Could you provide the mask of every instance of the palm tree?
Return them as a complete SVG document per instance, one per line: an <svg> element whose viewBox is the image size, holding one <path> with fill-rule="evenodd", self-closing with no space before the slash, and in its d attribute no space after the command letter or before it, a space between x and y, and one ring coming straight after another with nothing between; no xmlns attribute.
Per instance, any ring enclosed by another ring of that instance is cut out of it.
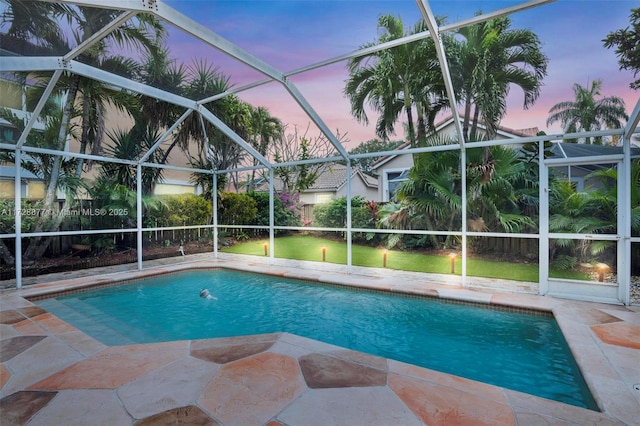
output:
<svg viewBox="0 0 640 426"><path fill-rule="evenodd" d="M524 93L524 108L531 106L538 98L543 79L547 72L547 57L541 52L541 44L537 36L529 30L510 29L511 22L508 17L500 17L471 26L461 28L458 32L464 39L458 43L450 56L454 59L452 66L452 78L457 82L456 86L460 87L458 95L465 107L463 128L465 141L476 137L477 127L480 117L486 126L488 139L493 139L500 122L506 111L506 99L512 84L520 87Z"/></svg>
<svg viewBox="0 0 640 426"><path fill-rule="evenodd" d="M76 188L83 186L82 181L74 177L74 161L54 155L39 153L32 153L27 156L23 155L20 167L32 173L40 179L46 187L50 185L52 180L56 180L56 187L69 192L75 192ZM53 104L49 106L49 114L44 117L45 130L41 132L32 131L27 135L26 145L38 148L52 149L57 137L62 114L59 105ZM0 118L8 122L20 132L24 131L25 122L6 108L0 108ZM32 225L32 232L37 226L48 227L59 226L64 216L62 215L53 216L40 215ZM39 240L32 239L27 248L37 249L33 258L41 257L49 244L38 244ZM15 163L14 153L9 151L0 151L0 163ZM9 251L4 244L4 240L0 240L0 255L7 255ZM12 264L16 261L14 257L5 257L6 264Z"/></svg>
<svg viewBox="0 0 640 426"><path fill-rule="evenodd" d="M536 204L536 200L531 198L537 188L537 183L532 180L526 163L521 160L517 151L504 146L494 146L490 148L494 171L494 175L489 179L476 165L482 162L484 155L482 148L467 149L467 223L472 231L518 232L528 227L535 227L535 223L529 213L532 204ZM406 208L387 208L384 213L392 213L393 217L385 217L385 221L390 227L409 226L414 229L441 230L457 230L462 219L462 206L460 162L460 153L457 149L448 151L432 152L418 154L408 180L400 186L397 193L400 205ZM443 243L437 235L429 235L431 245L438 248L443 244L446 248L453 243L453 238L447 237ZM447 137L435 136L428 139L429 145L444 145L457 142Z"/></svg>
<svg viewBox="0 0 640 426"><path fill-rule="evenodd" d="M581 191L577 191L574 185L568 180L554 180L550 188L550 207L549 228L551 232L566 233L595 234L615 234L617 230L617 209L618 205L617 194L618 170L615 166L596 170L584 177L588 180L595 179L601 183ZM615 258L615 241L595 240L554 239L551 248L553 261L560 266L567 268L571 267L580 262L593 260L588 256L595 256L602 262L604 257L608 257L608 262ZM632 235L640 235L640 160L636 159L631 162L630 210Z"/></svg>
<svg viewBox="0 0 640 426"><path fill-rule="evenodd" d="M3 12L1 16L2 23L10 23L6 34L0 34L2 41L3 48L12 51L26 55L34 53L60 54L67 52L58 49L63 38L60 27L54 19L68 12L69 7L65 5L40 2L27 2L23 0L4 0L8 7Z"/></svg>
<svg viewBox="0 0 640 426"><path fill-rule="evenodd" d="M257 108L251 108L250 119L249 142L261 155L266 156L269 147L275 139L282 138L284 129L281 121L277 118L270 115L269 110L261 106ZM250 179L247 191L251 193L254 189L255 170L253 170ZM258 165L258 161L254 157L253 162L254 166Z"/></svg>
<svg viewBox="0 0 640 426"><path fill-rule="evenodd" d="M581 131L586 132L600 130L604 128L618 128L623 126L621 120L628 120L623 99L613 96L596 99L601 93L602 80L598 79L592 82L590 88L584 87L577 83L573 87L575 101L566 101L558 103L550 109L547 121L547 126L559 120L565 131L571 133ZM586 137L585 144L602 144L602 137L595 137L592 142L591 137Z"/></svg>
<svg viewBox="0 0 640 426"><path fill-rule="evenodd" d="M5 16L18 21L11 21L11 28L15 28L15 34L21 35L29 42L54 48L65 47L65 51L69 51L70 47L63 32L47 29L60 24L59 20L66 20L69 26L74 29L72 34L77 44L87 40L107 24L111 22L118 16L119 12L112 10L81 7L61 7L57 5L45 6L29 9L29 13L22 13L23 3L18 1L9 3L10 11ZM82 153L92 143L94 152L99 152L103 125L103 110L107 97L104 86L86 79L78 75L64 77L58 84L58 89L66 95L60 98L65 99L59 124L59 129L52 145L51 149L62 150L69 134L71 118L76 114L76 107L81 113L81 131L79 135ZM95 44L92 49L82 53L77 59L91 65L123 70L128 69L131 63L123 63L122 59L109 55L109 46L131 46L144 49L151 48L162 35L165 30L152 15L139 14L134 22L121 25L106 37ZM48 209L53 208L62 168L63 158L55 155L51 165L51 176L46 189L43 208ZM31 241L24 258L33 259L42 256L50 240L37 237ZM60 225L61 219L48 224L43 220L37 220L34 231L55 230ZM76 167L76 176L81 175L82 161L78 161ZM65 202L67 207L73 197L73 193L69 193ZM46 83L49 77L45 75L41 82ZM39 25L47 25L40 30Z"/></svg>
<svg viewBox="0 0 640 426"><path fill-rule="evenodd" d="M170 59L170 53L163 41L159 41L156 47L145 52L139 70L139 77L144 84L175 94L184 94L187 79L187 70L183 63L177 63L175 59ZM136 121L152 126L156 130L167 129L175 123L184 110L176 105L147 96L140 95L138 99L140 107L137 114L133 114Z"/></svg>
<svg viewBox="0 0 640 426"><path fill-rule="evenodd" d="M425 108L429 110L429 95L424 93L430 86L424 81L425 75L432 76L428 73L420 74L421 70L434 69L433 64L438 65L433 40L426 39L351 59L348 64L350 76L343 91L350 99L352 113L358 121L368 123L365 107L366 101L380 115L376 125L376 131L379 136L386 140L389 134L394 134L394 127L402 113L406 114L409 141L415 148L418 139L416 133L414 119L414 110L418 112L418 118L422 118ZM400 17L396 18L391 15L381 15L378 20L379 37L376 42L365 44L360 48L366 48L403 37L408 34ZM425 30L424 24L417 24L413 29L413 33ZM423 123L419 131L421 138L425 132ZM441 75L437 72L438 78L442 81ZM427 54L430 49L434 54Z"/></svg>
<svg viewBox="0 0 640 426"><path fill-rule="evenodd" d="M130 131L114 130L106 133L110 143L104 148L104 152L109 158L133 160L138 159L159 139L159 134L150 126L136 124ZM136 168L125 164L106 162L101 165L99 176L103 181L112 180L135 192L137 188L137 176ZM151 195L156 182L161 181L163 168L143 167L142 172L142 195ZM148 162L157 162L164 154L161 148L157 148L149 158Z"/></svg>

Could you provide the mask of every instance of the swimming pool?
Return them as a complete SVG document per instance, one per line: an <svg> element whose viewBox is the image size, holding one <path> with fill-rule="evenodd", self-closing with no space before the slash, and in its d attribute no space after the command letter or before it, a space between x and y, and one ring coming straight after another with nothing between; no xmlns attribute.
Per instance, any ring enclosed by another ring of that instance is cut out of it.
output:
<svg viewBox="0 0 640 426"><path fill-rule="evenodd" d="M277 277L223 270L187 272L148 279L105 289L40 300L37 304L97 339L109 345L234 336L278 332L288 332L348 348L429 368L591 409L597 409L555 320L549 316L508 312L431 300L320 285ZM207 288L215 299L206 299L199 296L201 288Z"/></svg>

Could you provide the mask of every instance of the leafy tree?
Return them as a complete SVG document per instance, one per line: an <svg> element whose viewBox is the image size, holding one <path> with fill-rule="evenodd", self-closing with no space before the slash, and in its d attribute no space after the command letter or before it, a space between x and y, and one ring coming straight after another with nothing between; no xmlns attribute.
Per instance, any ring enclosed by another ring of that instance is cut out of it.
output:
<svg viewBox="0 0 640 426"><path fill-rule="evenodd" d="M16 213L15 201L11 199L0 199L0 234L7 234L14 233L15 229L15 211ZM22 200L21 206L21 210L27 212L32 212L35 214L23 214L21 218L21 232L27 232L31 231L37 217L36 212L42 212L43 201ZM0 239L0 261L8 265L15 265L15 254L7 246L4 239ZM53 220L55 216L49 215L49 220Z"/></svg>
<svg viewBox="0 0 640 426"><path fill-rule="evenodd" d="M622 126L622 120L628 120L623 99L614 96L596 99L601 93L602 80L593 80L589 89L577 83L573 86L575 100L557 103L550 109L547 121L547 126L559 120L565 131L570 133L582 131L586 132L600 130L604 128L618 128ZM587 137L584 143L602 144L602 137Z"/></svg>
<svg viewBox="0 0 640 426"><path fill-rule="evenodd" d="M257 216L257 207L256 202L249 194L225 192L220 195L220 201L218 205L219 213L219 224L236 225L254 224Z"/></svg>
<svg viewBox="0 0 640 426"><path fill-rule="evenodd" d="M42 180L47 188L55 183L55 189L59 188L69 194L75 193L78 188L85 187L84 182L74 176L75 162L70 159L65 159L55 155L40 153L32 153L21 157L21 168L32 173ZM43 117L45 126L44 131L32 131L27 135L26 144L35 147L49 149L55 149L55 145L60 126L61 112L55 103L51 108L49 115ZM44 254L50 243L50 238L42 237L35 237L30 240L26 253L32 253L25 259L25 264L29 263L34 259L38 259ZM35 218L31 231L46 229L58 229L66 216L60 215L40 215ZM0 108L0 117L8 122L20 132L24 132L25 122L6 108ZM0 156L0 163L15 163L14 153L10 151L1 151ZM56 210L52 203L48 204L46 198L40 205L42 211L52 212ZM65 208L69 208L71 199L65 200Z"/></svg>
<svg viewBox="0 0 640 426"><path fill-rule="evenodd" d="M137 191L128 187L120 182L117 176L101 175L92 184L88 189L89 201L84 200L80 204L84 209L88 204L90 211L102 210L108 213L103 215L99 214L85 215L81 217L82 224L85 229L109 229L132 228L136 227L137 221ZM105 250L113 250L117 244L126 247L135 247L135 234L125 233L116 241L114 236L105 234L90 234L82 236L82 243L91 246L91 249L99 253ZM149 217L160 208L160 202L155 198L148 196L141 196L143 217Z"/></svg>
<svg viewBox="0 0 640 426"><path fill-rule="evenodd" d="M346 195L332 200L330 203L316 205L313 210L314 226L333 228L346 228L347 208L347 202ZM352 227L373 229L376 227L377 213L377 204L368 202L364 197L358 196L351 199L351 219ZM355 240L365 241L373 238L374 234L372 233L363 234L359 233L354 233L353 238ZM342 237L346 239L346 233L342 231ZM333 235L333 232L328 233Z"/></svg>
<svg viewBox="0 0 640 426"><path fill-rule="evenodd" d="M620 29L610 33L603 39L604 47L609 48L616 46L616 53L620 65L620 69L632 70L635 78L640 71L640 8L632 8L630 18L631 28ZM640 89L640 79L637 79L629 84L631 89Z"/></svg>
<svg viewBox="0 0 640 426"><path fill-rule="evenodd" d="M286 193L281 193L274 196L274 222L276 226L300 226L301 222L299 200L293 195ZM268 193L253 192L247 194L256 201L257 213L256 221L255 225L267 227L269 224L269 211L270 201ZM275 230L275 235L281 235L286 233L286 231L280 230Z"/></svg>
<svg viewBox="0 0 640 426"><path fill-rule="evenodd" d="M275 163L298 161L328 157L334 150L333 144L323 135L319 135L314 138L308 136L309 127L303 134L299 134L297 127L294 127L293 133L288 134L285 138L280 138L273 140L269 148L269 156L273 158ZM318 177L321 169L327 165L324 163L314 163L310 164L303 164L296 167L286 166L275 168L274 173L281 181L283 185L282 192L290 193L304 191L314 184ZM338 132L336 132L337 139L342 142L345 138ZM284 130L286 133L286 125Z"/></svg>
<svg viewBox="0 0 640 426"><path fill-rule="evenodd" d="M362 143L349 151L350 155L381 152L394 150L402 144L402 141L387 141L380 139L373 139ZM369 174L372 170L373 164L384 156L377 156L375 157L368 157L352 159L350 164L354 167L359 167L364 172ZM342 165L345 162L341 162Z"/></svg>

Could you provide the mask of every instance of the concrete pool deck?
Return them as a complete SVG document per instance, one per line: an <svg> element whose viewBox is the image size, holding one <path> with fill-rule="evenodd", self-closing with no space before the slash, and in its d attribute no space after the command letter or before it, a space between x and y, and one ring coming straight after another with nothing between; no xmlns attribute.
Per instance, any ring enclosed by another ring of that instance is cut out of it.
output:
<svg viewBox="0 0 640 426"><path fill-rule="evenodd" d="M228 425L411 425L415 424L532 425L548 424L573 425L637 424L640 417L640 307L565 300L527 294L526 284L518 293L499 290L500 283L492 283L494 290L462 288L449 277L371 270L346 275L328 264L279 263L270 265L267 259L226 255L214 260L211 255L192 257L185 263L158 263L140 272L105 268L100 271L77 271L46 277L48 282L0 292L0 424L59 425L197 424ZM227 268L390 291L399 291L476 303L500 305L553 312L601 412L596 412L394 361L348 350L287 333L254 336L107 347L33 304L26 299L98 284L105 285L161 273L175 272L193 268Z"/></svg>

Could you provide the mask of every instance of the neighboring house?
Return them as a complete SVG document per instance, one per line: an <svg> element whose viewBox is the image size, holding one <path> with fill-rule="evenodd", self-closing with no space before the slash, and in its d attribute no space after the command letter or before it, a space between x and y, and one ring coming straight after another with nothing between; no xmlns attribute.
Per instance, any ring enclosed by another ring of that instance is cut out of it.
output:
<svg viewBox="0 0 640 426"><path fill-rule="evenodd" d="M410 154L398 154L383 157L374 163L372 170L378 177L378 200L386 202L392 199L399 184L407 180L409 171L413 165L413 156ZM497 132L496 139L511 139L521 137L526 137L535 136L539 131L537 127L532 128L515 130L504 127L500 127ZM452 116L436 123L436 134L457 138L456 131L454 124L454 118ZM481 123L478 127L478 133L481 135L485 134L485 128ZM408 142L397 148L399 150L411 148ZM460 117L461 122L464 117Z"/></svg>
<svg viewBox="0 0 640 426"><path fill-rule="evenodd" d="M574 159L578 160L587 157L597 157L609 155L623 154L623 148L618 146L584 144L580 143L554 142L550 150L554 154L553 158L557 158ZM557 166L552 167L558 177L563 177L574 183L576 191L582 191L586 188L595 188L603 186L600 180L586 178L587 175L597 170L611 168L611 163L603 162L596 164L580 164ZM631 157L640 158L640 148L631 147Z"/></svg>
<svg viewBox="0 0 640 426"><path fill-rule="evenodd" d="M300 193L300 202L303 204L304 210L303 218L310 220L313 216L313 205L327 203L336 198L346 196L347 186L347 170L345 165L337 164L329 164L320 168L318 177L314 184L306 190ZM378 194L378 183L376 179L364 173L359 168L351 168L351 196L356 197L360 196L368 200L379 201ZM256 192L265 192L269 190L268 183L263 180L257 183L256 188ZM276 192L281 192L283 188L282 182L278 177L274 177L274 188Z"/></svg>
<svg viewBox="0 0 640 426"><path fill-rule="evenodd" d="M0 75L0 107L5 107L21 118L25 119L30 116L26 106L26 99L19 84L6 76ZM163 173L163 181L157 184L154 191L155 195L166 194L199 193L200 189L190 180L190 173L169 169L165 169ZM44 198L44 185L41 180L36 184L37 177L23 169L21 173L23 184L22 194L27 198L34 199ZM14 181L15 171L13 165L0 168L0 198L14 199ZM106 115L109 119L105 124L107 131L114 129L127 129L131 127L132 122L130 117L111 107L107 108L111 108ZM19 131L4 120L0 119L0 143L15 144L20 136ZM189 168L188 158L181 150L177 149L171 153L171 164ZM79 141L69 137L64 149L73 152L79 152ZM81 176L90 182L96 177L100 167L94 167ZM38 120L34 127L34 131L44 131L44 124ZM57 197L64 200L65 196L62 191L58 191ZM110 145L111 141L106 136L103 145ZM38 189L38 185L42 186L42 190Z"/></svg>

